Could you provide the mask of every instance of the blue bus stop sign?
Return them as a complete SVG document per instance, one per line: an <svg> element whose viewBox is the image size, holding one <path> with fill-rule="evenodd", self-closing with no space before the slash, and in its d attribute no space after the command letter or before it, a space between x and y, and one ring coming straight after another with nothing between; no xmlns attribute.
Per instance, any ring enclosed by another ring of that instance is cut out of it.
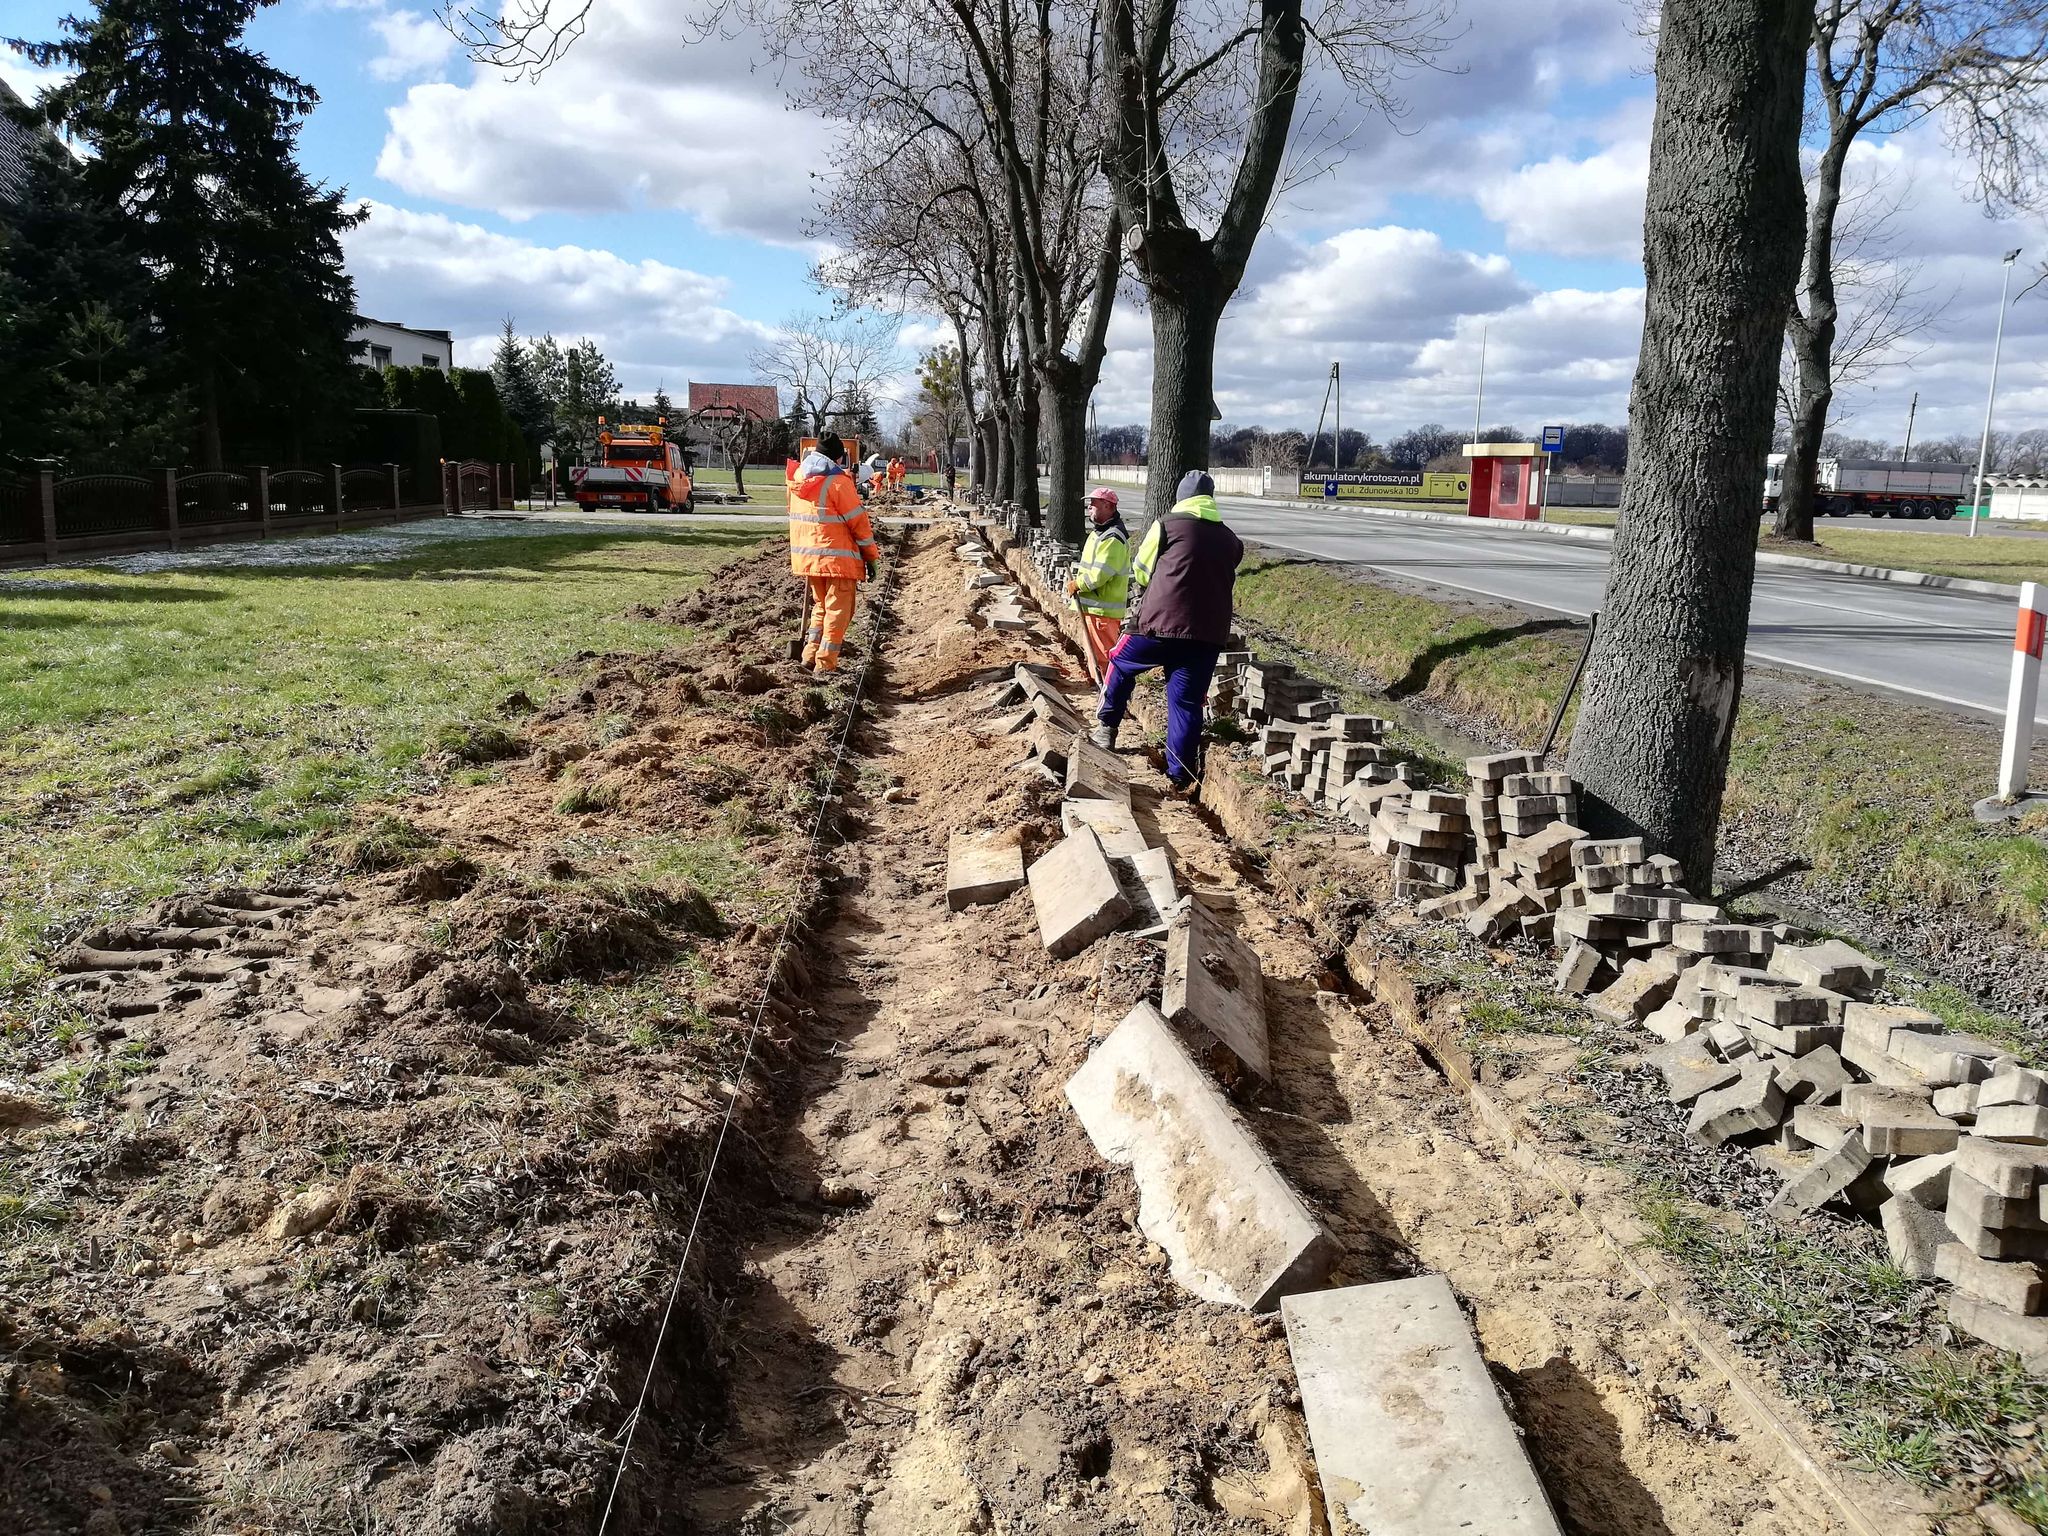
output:
<svg viewBox="0 0 2048 1536"><path fill-rule="evenodd" d="M1323 496L1327 499L1335 499L1339 493L1339 486L1336 480L1332 479L1324 481L1323 488Z"/></svg>
<svg viewBox="0 0 2048 1536"><path fill-rule="evenodd" d="M1562 452L1564 436L1564 426L1547 426L1542 429L1541 446L1542 451L1549 454L1557 454Z"/></svg>

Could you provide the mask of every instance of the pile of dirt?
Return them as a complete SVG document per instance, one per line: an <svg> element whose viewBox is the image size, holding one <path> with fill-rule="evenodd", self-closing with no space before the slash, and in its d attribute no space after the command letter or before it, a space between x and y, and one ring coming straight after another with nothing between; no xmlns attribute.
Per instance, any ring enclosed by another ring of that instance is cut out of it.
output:
<svg viewBox="0 0 2048 1536"><path fill-rule="evenodd" d="M42 1006L46 1060L0 1119L0 1459L0 1526L11 1532L404 1530L448 1536L576 1529L605 1496L720 1116L737 1092L742 1129L768 1111L760 1073L734 1080L785 913L816 904L809 835L848 689L803 675L786 656L798 620L784 555L773 549L732 564L659 614L689 629L662 652L578 658L547 701L507 700L509 749L490 776L370 814L335 848L339 879L287 889L195 892L99 930L56 958L58 978ZM635 1510L731 1411L727 1373L703 1299L730 1269L728 1223L749 1210L753 1141L735 1136L635 1450L621 1529L653 1529ZM807 975L799 961L782 967L754 1059L773 1076Z"/></svg>

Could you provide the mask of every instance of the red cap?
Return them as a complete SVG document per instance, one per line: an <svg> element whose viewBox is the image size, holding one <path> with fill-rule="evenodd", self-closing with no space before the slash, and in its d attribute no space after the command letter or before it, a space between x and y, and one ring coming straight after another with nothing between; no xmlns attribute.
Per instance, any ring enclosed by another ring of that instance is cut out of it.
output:
<svg viewBox="0 0 2048 1536"><path fill-rule="evenodd" d="M1113 509L1118 508L1119 500L1117 494L1114 490L1104 487L1097 487L1089 493L1086 499L1089 503L1105 502Z"/></svg>

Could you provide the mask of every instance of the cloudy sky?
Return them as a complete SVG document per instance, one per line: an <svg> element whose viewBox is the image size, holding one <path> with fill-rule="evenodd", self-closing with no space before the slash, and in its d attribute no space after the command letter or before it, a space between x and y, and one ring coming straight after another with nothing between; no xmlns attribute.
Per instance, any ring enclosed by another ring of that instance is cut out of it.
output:
<svg viewBox="0 0 2048 1536"><path fill-rule="evenodd" d="M505 315L526 332L595 337L633 392L697 380L745 381L747 355L781 320L818 302L805 283L814 168L824 164L827 130L741 40L687 42L673 0L598 0L588 36L541 82L508 81L465 60L428 9L396 0L280 0L252 29L255 43L323 95L302 137L307 169L372 206L347 248L365 314L455 332L458 362L482 362ZM1364 115L1326 87L1317 108L1348 146L1334 170L1292 190L1275 215L1224 327L1217 394L1227 420L1311 427L1332 359L1345 368L1345 420L1382 436L1430 419L1462 428L1473 421L1482 333L1486 343L1485 421L1532 428L1548 421L1623 420L1641 317L1640 221L1652 90L1632 0L1463 0L1444 67L1405 80L1400 123ZM1932 123L1859 147L1857 175L1897 206L1887 246L1941 313L1904 358L1842 401L1845 431L1897 440L1912 392L1921 395L1915 438L1976 430L1981 422L2002 250L2023 245L2022 284L2048 255L2048 222L1988 220L1966 197L1967 173ZM1998 414L2002 426L2048 425L2048 282L2010 310ZM1147 320L1127 305L1115 315L1098 410L1103 423L1145 418L1150 368ZM8 0L9 31L49 35L74 0ZM35 74L0 49L0 75L32 92ZM933 328L905 317L905 345L929 338Z"/></svg>

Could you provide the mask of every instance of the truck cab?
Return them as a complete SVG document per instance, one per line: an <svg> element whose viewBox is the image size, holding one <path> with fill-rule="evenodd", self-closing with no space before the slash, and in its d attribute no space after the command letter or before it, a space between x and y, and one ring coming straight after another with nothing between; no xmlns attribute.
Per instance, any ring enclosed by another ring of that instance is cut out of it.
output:
<svg viewBox="0 0 2048 1536"><path fill-rule="evenodd" d="M599 464L573 468L570 473L574 497L581 506L657 512L673 509L688 513L694 510L693 461L688 450L668 437L665 416L651 426L619 424L615 429L600 419Z"/></svg>

